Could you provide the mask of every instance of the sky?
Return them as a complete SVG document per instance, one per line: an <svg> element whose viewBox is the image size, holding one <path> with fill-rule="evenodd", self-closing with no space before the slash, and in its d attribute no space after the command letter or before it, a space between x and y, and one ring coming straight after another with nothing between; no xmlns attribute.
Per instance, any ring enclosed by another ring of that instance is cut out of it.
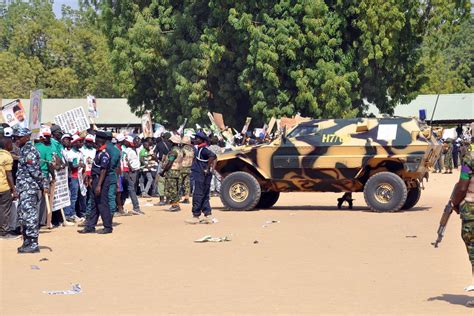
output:
<svg viewBox="0 0 474 316"><path fill-rule="evenodd" d="M53 7L54 12L57 17L60 17L61 15L61 6L64 5L62 4L67 5L75 9L79 8L78 7L78 0L54 0Z"/></svg>

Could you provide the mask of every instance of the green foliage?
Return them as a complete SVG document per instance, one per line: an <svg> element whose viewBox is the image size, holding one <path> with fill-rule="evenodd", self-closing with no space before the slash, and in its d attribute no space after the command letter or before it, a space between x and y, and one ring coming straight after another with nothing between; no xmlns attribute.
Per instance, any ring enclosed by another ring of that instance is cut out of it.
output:
<svg viewBox="0 0 474 316"><path fill-rule="evenodd" d="M298 113L304 116L321 117L352 117L364 111L364 101L375 103L383 112L390 112L397 103L412 100L426 81L423 64L419 62L422 55L420 47L426 34L436 31L450 32L470 10L470 2L466 0L403 1L395 0L326 0L232 1L228 0L194 1L151 0L145 1L106 0L93 2L101 11L100 19L112 51L112 60L121 93L128 96L129 102L138 114L151 109L156 120L167 121L176 126L187 116L192 122L207 121L206 111L223 112L229 125L241 124L246 115L253 116L260 123L272 116L289 116Z"/></svg>
<svg viewBox="0 0 474 316"><path fill-rule="evenodd" d="M428 79L421 89L421 93L428 94L474 92L474 17L471 15L469 19L465 20L461 25L452 32L438 32L428 35L423 44L423 56L421 62L425 68L425 73Z"/></svg>
<svg viewBox="0 0 474 316"><path fill-rule="evenodd" d="M98 97L112 97L117 96L113 83L113 75L106 38L92 21L87 18L86 11L75 11L65 6L62 19L57 19L52 10L52 5L47 1L33 1L29 3L18 1L0 11L0 96L6 98L29 97L30 91L39 88L44 89L45 96L55 98L63 98L84 97L88 92Z"/></svg>

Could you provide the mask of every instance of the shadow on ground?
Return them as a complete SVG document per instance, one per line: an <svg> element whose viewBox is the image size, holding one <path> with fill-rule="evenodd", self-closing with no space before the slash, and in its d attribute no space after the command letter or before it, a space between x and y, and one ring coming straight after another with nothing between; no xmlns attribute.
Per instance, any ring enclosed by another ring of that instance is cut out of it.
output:
<svg viewBox="0 0 474 316"><path fill-rule="evenodd" d="M433 297L426 299L429 301L444 301L451 304L456 305L471 307L474 307L474 304L472 305L467 306L468 301L472 301L474 302L474 297L467 295L459 295L447 294L443 294L440 296Z"/></svg>
<svg viewBox="0 0 474 316"><path fill-rule="evenodd" d="M337 208L337 206L330 206L308 205L299 205L295 206L274 206L268 210L281 211L346 211L363 212L367 212L377 214L392 214L408 212L416 212L427 211L431 209L431 207L415 207L409 210L401 210L397 212L376 212L372 211L369 207L355 207L352 209L348 209L347 207L340 209ZM222 211L233 212L223 207L213 207L213 209ZM254 209L253 211L263 211L266 209ZM240 212L239 210L234 212Z"/></svg>

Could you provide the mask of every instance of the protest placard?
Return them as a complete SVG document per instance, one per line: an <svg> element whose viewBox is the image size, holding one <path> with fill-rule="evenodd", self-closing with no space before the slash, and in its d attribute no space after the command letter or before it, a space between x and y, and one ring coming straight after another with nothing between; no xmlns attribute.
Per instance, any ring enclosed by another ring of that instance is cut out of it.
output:
<svg viewBox="0 0 474 316"><path fill-rule="evenodd" d="M182 125L181 125L177 131L178 135L182 135L184 131L184 129L187 123L188 119L189 118L185 118L185 120Z"/></svg>
<svg viewBox="0 0 474 316"><path fill-rule="evenodd" d="M144 138L153 137L152 120L150 111L147 111L142 117L142 128Z"/></svg>
<svg viewBox="0 0 474 316"><path fill-rule="evenodd" d="M218 113L214 112L213 114L214 122L219 128L221 131L225 130L225 124L223 119L223 115L220 113Z"/></svg>
<svg viewBox="0 0 474 316"><path fill-rule="evenodd" d="M89 95L87 96L88 112L89 118L97 118L98 116L97 105L97 101L95 97L91 95Z"/></svg>
<svg viewBox="0 0 474 316"><path fill-rule="evenodd" d="M82 107L78 107L59 115L55 116L54 120L56 124L60 126L65 133L75 134L75 133L84 131L90 128L90 124L83 108Z"/></svg>
<svg viewBox="0 0 474 316"><path fill-rule="evenodd" d="M274 117L272 117L270 121L266 130L266 134L269 135L270 135L273 130L274 127L276 123L276 118Z"/></svg>
<svg viewBox="0 0 474 316"><path fill-rule="evenodd" d="M3 106L2 113L5 122L11 127L21 127L28 128L28 121L22 104L20 99L17 99Z"/></svg>
<svg viewBox="0 0 474 316"><path fill-rule="evenodd" d="M210 118L211 124L210 128L213 134L219 136L221 135L220 130L215 121L214 120L214 116L209 112L207 113L209 120Z"/></svg>
<svg viewBox="0 0 474 316"><path fill-rule="evenodd" d="M43 93L42 90L35 90L31 91L30 98L30 108L29 127L32 133L31 139L38 139L40 131L41 125L42 102L42 97Z"/></svg>
<svg viewBox="0 0 474 316"><path fill-rule="evenodd" d="M162 125L158 123L155 123L154 126L155 130L154 135L155 138L161 137L163 133L167 132L166 131L165 127Z"/></svg>
<svg viewBox="0 0 474 316"><path fill-rule="evenodd" d="M68 169L66 168L55 172L56 181L53 202L53 210L58 210L65 207L70 206L70 197L68 183Z"/></svg>
<svg viewBox="0 0 474 316"><path fill-rule="evenodd" d="M247 117L246 120L245 124L241 132L243 134L245 134L247 131L250 125L252 119L251 117Z"/></svg>

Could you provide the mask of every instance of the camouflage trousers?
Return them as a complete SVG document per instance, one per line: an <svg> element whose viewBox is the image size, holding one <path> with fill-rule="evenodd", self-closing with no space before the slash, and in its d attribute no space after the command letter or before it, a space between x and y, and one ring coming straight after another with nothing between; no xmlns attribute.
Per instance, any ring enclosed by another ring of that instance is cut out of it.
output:
<svg viewBox="0 0 474 316"><path fill-rule="evenodd" d="M189 196L191 192L191 188L190 177L191 172L190 168L183 168L180 173L180 177L179 182L181 187L182 185L183 189L183 193L185 196Z"/></svg>
<svg viewBox="0 0 474 316"><path fill-rule="evenodd" d="M173 204L174 203L178 203L180 198L179 192L180 184L180 174L179 170L168 170L165 175L165 194L167 198L169 203Z"/></svg>
<svg viewBox="0 0 474 316"><path fill-rule="evenodd" d="M31 238L38 238L39 232L39 207L41 195L39 191L33 193L30 189L30 191L19 192L18 213L19 223L27 236Z"/></svg>
<svg viewBox="0 0 474 316"><path fill-rule="evenodd" d="M466 247L471 264L474 265L474 203L464 203L461 207L460 211L462 222L461 235Z"/></svg>
<svg viewBox="0 0 474 316"><path fill-rule="evenodd" d="M446 169L453 169L453 159L452 152L449 152L445 154L444 160L444 164Z"/></svg>

